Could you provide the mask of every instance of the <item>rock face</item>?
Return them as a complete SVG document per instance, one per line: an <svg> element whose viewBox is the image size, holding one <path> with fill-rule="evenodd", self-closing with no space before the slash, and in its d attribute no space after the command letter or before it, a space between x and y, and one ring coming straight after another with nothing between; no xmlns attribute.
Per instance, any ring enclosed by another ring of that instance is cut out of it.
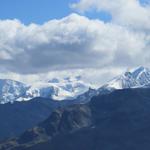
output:
<svg viewBox="0 0 150 150"><path fill-rule="evenodd" d="M90 89L90 90L77 98L73 100L68 100L58 101L48 98L35 98L28 101L17 102L17 101L12 104L11 103L7 103L2 105L0 103L0 122L1 120L0 127L0 140L6 138L19 135L20 134L26 130L33 127L39 123L40 122L46 119L51 113L53 111L57 108L59 107L63 107L74 104L86 103L86 102L90 101L91 97L97 92L94 90Z"/></svg>
<svg viewBox="0 0 150 150"><path fill-rule="evenodd" d="M149 150L150 148L150 96L150 89L129 89L117 90L113 92L108 94L100 95L93 97L91 101L87 104L79 104L67 107L63 109L58 109L51 114L49 118L35 127L25 132L19 137L1 142L0 146L0 150L58 150L62 149L73 150L84 150L109 150L107 149L116 150L142 150L140 149Z"/></svg>

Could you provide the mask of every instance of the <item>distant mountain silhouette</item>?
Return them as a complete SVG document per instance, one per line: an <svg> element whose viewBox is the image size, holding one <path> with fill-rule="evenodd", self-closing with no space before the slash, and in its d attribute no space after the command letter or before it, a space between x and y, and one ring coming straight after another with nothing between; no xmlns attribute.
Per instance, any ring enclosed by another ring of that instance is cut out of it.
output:
<svg viewBox="0 0 150 150"><path fill-rule="evenodd" d="M49 118L35 127L25 132L19 137L1 142L0 146L0 150L110 150L108 149L115 150L150 150L150 89L129 89L117 90L109 94L95 96L89 103L85 104L78 104L64 108L55 110L50 116Z"/></svg>
<svg viewBox="0 0 150 150"><path fill-rule="evenodd" d="M90 100L91 97L95 94L95 90L90 89L90 90L82 95L80 95L77 99L71 100L56 101L51 99L41 98L35 98L29 101L15 102L13 104L9 103L2 105L4 104L0 104L0 140L4 139L9 137L16 136L22 133L26 130L33 127L39 123L40 122L46 119L51 113L53 111L57 108L59 107L63 107L74 104L79 103L85 103L85 102Z"/></svg>

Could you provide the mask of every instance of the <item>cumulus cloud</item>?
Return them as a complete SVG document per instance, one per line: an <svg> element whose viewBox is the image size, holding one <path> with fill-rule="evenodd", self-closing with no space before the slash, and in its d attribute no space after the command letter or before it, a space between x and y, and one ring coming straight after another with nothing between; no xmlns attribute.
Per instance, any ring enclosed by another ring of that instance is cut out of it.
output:
<svg viewBox="0 0 150 150"><path fill-rule="evenodd" d="M100 68L113 66L120 67L124 66L127 67L128 65L133 66L140 64L144 64L149 57L150 52L148 51L149 45L148 41L150 37L141 32L135 32L125 27L112 23L105 23L99 20L91 20L86 17L75 14L72 14L68 16L59 20L51 20L41 25L34 24L26 25L17 20L0 20L0 66L1 70L7 70L20 73L36 73L47 72L53 70L75 69L94 68ZM137 57L140 57L140 59L137 63ZM144 50L145 54L142 54Z"/></svg>
<svg viewBox="0 0 150 150"><path fill-rule="evenodd" d="M142 4L139 0L100 0L91 0L93 1L87 0L81 0L77 3L75 3L71 5L71 7L81 12L85 12L94 9L98 12L103 11L105 11L111 14L112 16L112 22L115 23L122 25L129 26L127 27L133 28L137 30L143 29L146 30L150 30L150 21L149 23L150 17L150 7L149 3Z"/></svg>
<svg viewBox="0 0 150 150"><path fill-rule="evenodd" d="M25 25L17 19L13 20L0 20L0 72L14 72L7 74L7 77L15 78L19 80L23 79L29 81L33 79L39 80L39 77L44 76L49 78L51 76L80 74L84 76L85 80L90 81L89 79L95 80L97 82L102 83L112 77L116 74L120 73L123 68L135 67L141 65L150 66L150 24L149 20L150 18L150 9L149 5L142 5L139 1L135 0L92 0L94 1L86 0L80 0L79 2L71 5L71 7L81 12L85 12L93 9L98 12L105 11L112 15L112 21L105 23L104 21L97 19L90 19L84 16L75 13L61 19L50 20L41 25L35 24ZM34 74L25 77L18 75L19 74ZM36 73L40 74L39 76L35 75ZM1 73L0 77L4 77Z"/></svg>

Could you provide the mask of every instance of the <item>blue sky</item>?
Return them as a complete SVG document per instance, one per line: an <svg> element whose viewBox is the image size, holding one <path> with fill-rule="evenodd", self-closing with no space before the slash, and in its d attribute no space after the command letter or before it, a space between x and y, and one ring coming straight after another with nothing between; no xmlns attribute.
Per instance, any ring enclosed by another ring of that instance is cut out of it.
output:
<svg viewBox="0 0 150 150"><path fill-rule="evenodd" d="M5 19L13 19L15 18L21 20L24 24L28 24L33 22L36 23L41 24L51 19L57 19L62 18L70 14L70 13L74 13L74 9L73 11L68 5L74 2L76 2L79 0L0 0L0 19L4 20ZM106 21L110 20L110 15L104 12L98 13L97 13L93 11L91 12L87 12L85 15L90 18L98 18L103 20Z"/></svg>
<svg viewBox="0 0 150 150"><path fill-rule="evenodd" d="M74 2L74 0L0 0L0 19L12 19L16 18L20 20L24 23L27 24L32 22L36 23L40 23L40 24L54 18L61 18L71 13L72 11L69 7L69 3Z"/></svg>
<svg viewBox="0 0 150 150"><path fill-rule="evenodd" d="M13 19L15 18L20 20L25 24L29 24L33 22L36 23L41 24L51 19L57 19L62 18L74 12L69 6L69 4L80 1L78 0L0 0L0 19L4 20L5 19ZM111 17L108 13L104 12L96 13L95 11L91 11L84 14L85 15L90 18L98 18L104 21L108 21L112 18ZM140 0L142 3L149 2L149 0Z"/></svg>

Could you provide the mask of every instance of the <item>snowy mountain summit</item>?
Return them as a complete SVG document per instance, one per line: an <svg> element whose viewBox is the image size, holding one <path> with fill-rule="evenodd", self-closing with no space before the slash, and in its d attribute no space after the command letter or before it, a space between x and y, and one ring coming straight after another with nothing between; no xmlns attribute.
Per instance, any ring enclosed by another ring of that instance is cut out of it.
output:
<svg viewBox="0 0 150 150"><path fill-rule="evenodd" d="M36 97L51 98L54 100L74 99L78 96L88 91L89 89L89 85L85 83L79 77L75 77L69 78L70 77L63 79L57 79L55 78L50 80L32 84L33 85L28 85L21 82L16 81L7 79L0 79L0 104L4 104L9 102L13 103L15 101L26 101L31 100L31 99Z"/></svg>
<svg viewBox="0 0 150 150"><path fill-rule="evenodd" d="M78 97L80 99L87 99L88 94L89 95L93 95L96 93L108 93L108 92L116 89L137 88L141 87L143 88L150 87L150 69L144 67L140 67L132 71L128 71L116 77L98 89L91 92L89 89L91 85L84 82L80 76L72 77L67 77L62 79L56 78L54 78L50 80L37 82L32 84L33 85L28 85L20 82L8 79L0 79L0 104L4 104L9 102L13 103L15 101L27 101L32 99L36 97L51 98L58 101L65 100L70 100L74 99Z"/></svg>
<svg viewBox="0 0 150 150"><path fill-rule="evenodd" d="M120 89L132 88L145 87L149 85L150 83L150 69L143 67L140 67L136 68L136 69L132 71L128 71L124 73L123 74L116 77L110 81L106 84L104 86L105 88Z"/></svg>
<svg viewBox="0 0 150 150"><path fill-rule="evenodd" d="M26 85L20 82L8 79L0 79L0 104L4 104L8 102L12 102L20 98L21 97L25 97L26 91L27 91L29 87Z"/></svg>

